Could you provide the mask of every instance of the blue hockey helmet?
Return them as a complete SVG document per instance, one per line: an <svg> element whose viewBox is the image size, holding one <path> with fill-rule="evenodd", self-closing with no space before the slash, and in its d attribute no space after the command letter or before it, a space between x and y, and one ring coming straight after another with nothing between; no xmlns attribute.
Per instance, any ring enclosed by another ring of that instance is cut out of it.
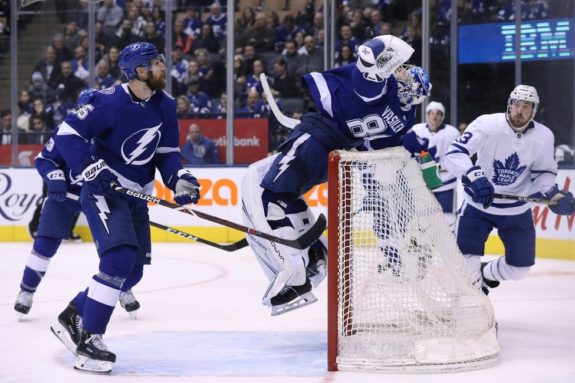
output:
<svg viewBox="0 0 575 383"><path fill-rule="evenodd" d="M152 64L151 65L152 60L162 55L153 44L145 42L137 42L128 45L121 51L119 59L119 66L125 76L129 80L137 78L136 68L142 67L148 71L151 70Z"/></svg>
<svg viewBox="0 0 575 383"><path fill-rule="evenodd" d="M80 107L88 103L90 98L93 93L97 91L97 89L91 88L86 88L79 93L77 99L77 103L78 107Z"/></svg>

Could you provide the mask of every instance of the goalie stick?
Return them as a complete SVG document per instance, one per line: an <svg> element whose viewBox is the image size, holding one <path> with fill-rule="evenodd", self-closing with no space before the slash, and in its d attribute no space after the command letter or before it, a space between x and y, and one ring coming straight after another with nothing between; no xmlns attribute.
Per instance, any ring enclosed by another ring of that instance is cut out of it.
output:
<svg viewBox="0 0 575 383"><path fill-rule="evenodd" d="M278 243L301 250L305 249L312 245L323 233L326 227L326 219L324 215L320 214L314 225L311 228L296 239L289 239L278 237L272 234L267 233L215 216L183 206L178 205L151 195L140 192L112 183L112 188L117 192L146 201L155 203L159 205L172 209L231 228L274 242Z"/></svg>
<svg viewBox="0 0 575 383"><path fill-rule="evenodd" d="M279 108L271 92L267 78L263 72L260 76L260 81L267 101L273 114L280 124L290 129L294 129L300 122L299 120L291 118L282 113Z"/></svg>
<svg viewBox="0 0 575 383"><path fill-rule="evenodd" d="M150 221L150 225L157 228L182 237L204 244L226 251L232 252L240 249L247 246L248 244L247 240L244 238L238 242L232 243L228 245L224 245L204 239L183 231L157 223Z"/></svg>

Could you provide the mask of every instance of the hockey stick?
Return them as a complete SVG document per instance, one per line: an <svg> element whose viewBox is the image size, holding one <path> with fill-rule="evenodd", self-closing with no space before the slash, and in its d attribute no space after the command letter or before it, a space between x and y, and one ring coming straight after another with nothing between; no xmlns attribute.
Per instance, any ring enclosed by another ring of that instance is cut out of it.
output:
<svg viewBox="0 0 575 383"><path fill-rule="evenodd" d="M177 229L170 227L157 223L150 221L150 225L157 228L182 237L204 244L226 251L231 252L235 251L247 246L249 244L245 238L237 242L228 245L224 245L207 240Z"/></svg>
<svg viewBox="0 0 575 383"><path fill-rule="evenodd" d="M294 129L300 122L299 120L291 118L282 113L279 108L271 92L266 76L263 72L260 76L260 81L262 85L265 96L273 114L280 124L290 129Z"/></svg>
<svg viewBox="0 0 575 383"><path fill-rule="evenodd" d="M548 199L533 197L519 196L503 194L495 193L494 196L496 198L512 200L537 203L549 205L554 205L557 203Z"/></svg>
<svg viewBox="0 0 575 383"><path fill-rule="evenodd" d="M312 244L322 235L326 225L326 219L324 215L320 214L314 225L307 231L296 239L288 239L275 236L234 222L183 206L178 205L165 200L112 183L112 188L116 191L123 194L146 201L155 203L159 205L185 213L193 216L247 233L274 242L298 249L302 250L308 247Z"/></svg>

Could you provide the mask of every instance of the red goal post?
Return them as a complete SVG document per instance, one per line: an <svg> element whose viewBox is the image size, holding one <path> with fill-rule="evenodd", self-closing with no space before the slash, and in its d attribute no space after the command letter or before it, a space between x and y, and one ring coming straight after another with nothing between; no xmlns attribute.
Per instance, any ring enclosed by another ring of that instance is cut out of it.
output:
<svg viewBox="0 0 575 383"><path fill-rule="evenodd" d="M441 208L425 184L418 165L402 147L370 152L336 151L330 153L328 173L328 225L329 229L328 284L328 370L371 370L387 372L437 372L478 369L494 365L500 359L493 308L480 289L472 284L470 274L448 226L443 220Z"/></svg>

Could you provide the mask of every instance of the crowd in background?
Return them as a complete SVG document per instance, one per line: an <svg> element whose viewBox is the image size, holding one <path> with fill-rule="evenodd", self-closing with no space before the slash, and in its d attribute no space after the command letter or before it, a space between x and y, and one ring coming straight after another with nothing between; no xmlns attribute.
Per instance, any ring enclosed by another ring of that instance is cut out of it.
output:
<svg viewBox="0 0 575 383"><path fill-rule="evenodd" d="M119 53L124 46L136 41L147 41L172 55L171 85L180 117L199 118L222 118L226 111L226 86L225 39L230 16L225 8L226 2L195 0L177 0L173 26L166 26L162 0L103 0L97 7L95 30L96 58L96 88L105 88L122 81L118 63ZM237 1L234 17L235 43L233 59L234 83L234 111L238 117L270 118L269 151L273 150L288 133L274 119L262 94L259 75L264 72L270 80L273 94L286 114L301 113L306 109L300 78L302 74L323 70L325 31L321 2L308 0L302 9L290 9L290 1L283 2L283 11L269 11L265 1L261 0L256 6L242 6L242 1ZM50 38L30 77L30 86L20 91L18 125L22 132L34 133L20 142L39 143L47 137L44 133L53 130L75 106L78 93L87 86L88 72L87 52L88 46L86 4L76 0L56 0L56 8L64 29ZM373 34L395 34L413 46L415 52L409 63L421 66L421 0L338 0L336 6L335 67L355 62L356 48ZM450 87L441 84L449 79L449 26L451 18L451 0L431 0L431 34L430 38L432 81L440 100L449 104L443 97ZM513 20L515 16L514 0L458 0L458 23ZM533 19L573 14L571 1L531 0L524 2L521 11L523 19ZM166 27L172 30L172 48L167 50L164 37ZM0 2L0 18L5 8L6 0Z"/></svg>

